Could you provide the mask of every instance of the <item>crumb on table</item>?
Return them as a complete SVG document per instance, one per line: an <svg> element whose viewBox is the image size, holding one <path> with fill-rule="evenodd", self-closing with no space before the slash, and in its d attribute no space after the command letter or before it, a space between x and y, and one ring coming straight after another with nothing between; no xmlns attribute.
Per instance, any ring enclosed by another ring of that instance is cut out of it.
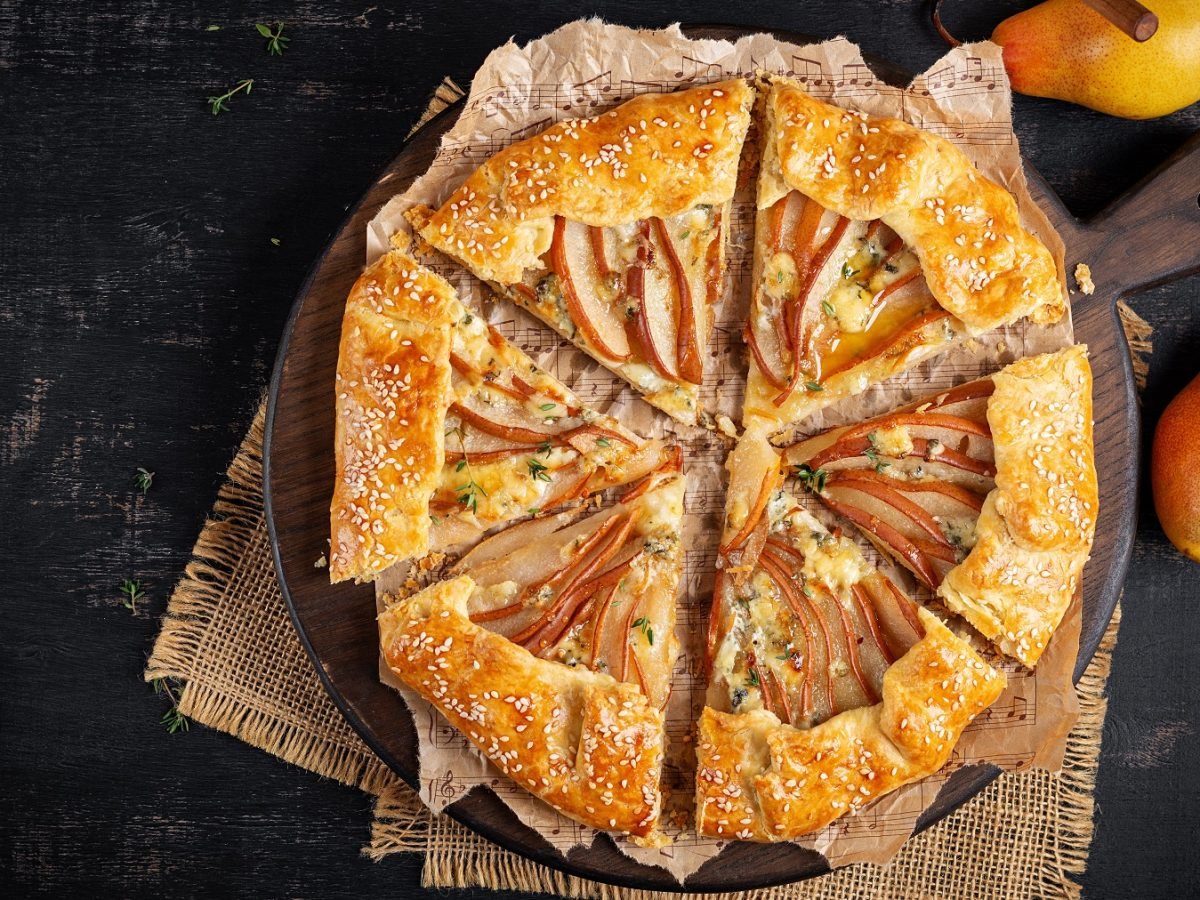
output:
<svg viewBox="0 0 1200 900"><path fill-rule="evenodd" d="M1095 285L1092 279L1090 267L1085 263L1078 263L1075 268L1074 275L1078 289L1085 295L1092 295L1095 290Z"/></svg>

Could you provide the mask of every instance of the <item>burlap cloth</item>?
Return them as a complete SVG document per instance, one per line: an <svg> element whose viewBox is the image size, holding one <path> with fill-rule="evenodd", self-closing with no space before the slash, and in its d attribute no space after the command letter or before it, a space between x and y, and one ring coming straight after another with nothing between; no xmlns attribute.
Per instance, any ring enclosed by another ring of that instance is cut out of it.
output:
<svg viewBox="0 0 1200 900"><path fill-rule="evenodd" d="M499 848L449 818L432 816L409 787L374 755L342 717L322 687L295 632L276 581L264 516L262 492L262 445L266 402L262 403L235 458L183 576L171 598L144 677L178 680L178 709L191 720L228 733L289 762L376 795L375 816L365 854L376 861L396 852L423 854L422 886L433 888L481 887L610 900L646 900L658 894L612 887L560 874ZM1063 770L1056 774L1038 770L1004 774L952 815L909 841L889 866L852 865L815 880L753 892L716 896L773 900L797 898L999 897L1077 897L1091 841L1094 787L1106 707L1105 690L1120 619L1119 607L1079 685L1080 717L1069 738ZM1125 306L1122 313L1140 382L1149 348L1149 327ZM449 79L440 86L418 127L463 93Z"/></svg>

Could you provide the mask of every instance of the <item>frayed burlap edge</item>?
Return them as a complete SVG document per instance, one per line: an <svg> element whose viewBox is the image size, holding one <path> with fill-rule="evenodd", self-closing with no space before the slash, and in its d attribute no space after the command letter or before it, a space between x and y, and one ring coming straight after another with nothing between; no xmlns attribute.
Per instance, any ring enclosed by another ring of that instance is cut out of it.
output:
<svg viewBox="0 0 1200 900"><path fill-rule="evenodd" d="M203 658L218 605L229 602L246 576L247 559L267 568L268 581L275 581L266 533L262 491L262 450L266 405L264 399L228 471L213 508L193 550L193 556L172 595L144 675L145 679L169 678L184 682L178 697L178 710L191 720L232 735L256 747L326 777L378 794L399 780L357 737L332 742L327 735L317 733L309 726L225 693L204 681L196 665Z"/></svg>
<svg viewBox="0 0 1200 900"><path fill-rule="evenodd" d="M1122 327L1129 347L1136 387L1139 392L1144 389L1149 370L1149 358L1154 348L1150 339L1154 328L1136 313L1123 299L1117 302L1117 308Z"/></svg>

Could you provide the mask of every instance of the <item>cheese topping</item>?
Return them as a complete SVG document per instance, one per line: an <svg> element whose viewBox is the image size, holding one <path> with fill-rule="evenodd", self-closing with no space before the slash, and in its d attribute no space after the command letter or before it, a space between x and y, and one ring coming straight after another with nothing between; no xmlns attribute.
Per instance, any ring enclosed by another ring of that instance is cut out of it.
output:
<svg viewBox="0 0 1200 900"><path fill-rule="evenodd" d="M900 459L914 452L914 444L908 429L902 425L897 425L892 427L876 429L868 435L872 448L879 454L896 459Z"/></svg>

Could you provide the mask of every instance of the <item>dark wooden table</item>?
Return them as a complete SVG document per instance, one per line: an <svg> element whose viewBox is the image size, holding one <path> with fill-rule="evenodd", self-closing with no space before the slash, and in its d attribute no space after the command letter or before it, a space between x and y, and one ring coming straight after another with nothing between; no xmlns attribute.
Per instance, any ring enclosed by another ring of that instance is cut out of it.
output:
<svg viewBox="0 0 1200 900"><path fill-rule="evenodd" d="M203 728L168 735L159 721L167 705L139 679L158 618L267 380L283 321L304 275L349 206L393 155L443 73L465 83L491 47L513 35L522 42L586 12L650 27L681 17L849 36L869 51L918 71L944 50L916 0L817 0L787 3L593 4L397 3L263 2L118 4L0 1L0 448L2 597L0 632L0 897L91 889L106 897L245 893L260 896L418 895L420 859L405 856L372 865L357 853L367 836L370 800ZM1097 792L1097 830L1085 886L1088 897L1190 895L1199 883L1200 697L1190 677L1200 666L1200 568L1174 552L1162 535L1146 492L1125 603ZM1078 215L1094 213L1170 153L1200 122L1200 108L1152 122L1124 122L1056 102L1016 98L1016 127L1026 153ZM1200 282L1195 279L1142 294L1132 304L1157 328L1144 414L1148 434L1166 402L1200 367ZM1001 16L1027 3L963 0L947 16L964 36L984 36ZM292 41L283 57L270 56L252 24L284 20ZM204 101L247 77L255 87L214 119ZM136 615L122 607L119 583L141 578L148 592ZM139 465L157 473L144 498L132 483Z"/></svg>

